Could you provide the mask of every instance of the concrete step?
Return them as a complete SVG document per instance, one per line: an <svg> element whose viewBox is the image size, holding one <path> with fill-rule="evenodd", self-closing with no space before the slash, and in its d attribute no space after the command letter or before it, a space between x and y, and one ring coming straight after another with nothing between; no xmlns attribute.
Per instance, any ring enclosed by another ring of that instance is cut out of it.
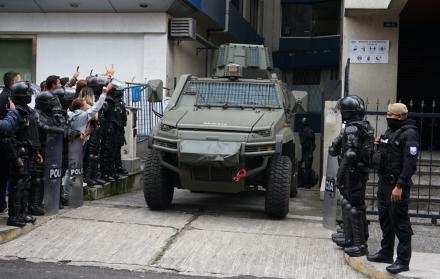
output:
<svg viewBox="0 0 440 279"><path fill-rule="evenodd" d="M137 171L135 172L129 173L129 175L121 177L122 178L114 182L110 182L103 185L96 186L92 188L88 187L84 188L84 200L90 201L105 198L111 196L125 193L137 190L142 188L143 182L143 171Z"/></svg>

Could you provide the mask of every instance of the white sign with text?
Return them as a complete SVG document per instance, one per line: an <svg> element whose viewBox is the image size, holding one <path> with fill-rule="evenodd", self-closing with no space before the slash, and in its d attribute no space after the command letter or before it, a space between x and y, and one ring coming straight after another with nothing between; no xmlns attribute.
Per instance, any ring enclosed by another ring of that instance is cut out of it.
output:
<svg viewBox="0 0 440 279"><path fill-rule="evenodd" d="M352 63L375 64L373 63L384 64L388 64L389 44L389 40L350 40L350 62Z"/></svg>

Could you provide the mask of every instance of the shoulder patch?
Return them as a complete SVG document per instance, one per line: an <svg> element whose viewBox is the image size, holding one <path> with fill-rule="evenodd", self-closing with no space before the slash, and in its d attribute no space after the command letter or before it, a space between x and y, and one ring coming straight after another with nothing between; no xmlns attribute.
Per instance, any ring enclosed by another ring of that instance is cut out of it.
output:
<svg viewBox="0 0 440 279"><path fill-rule="evenodd" d="M418 154L418 150L416 146L411 146L410 145L409 150L410 155L415 156Z"/></svg>

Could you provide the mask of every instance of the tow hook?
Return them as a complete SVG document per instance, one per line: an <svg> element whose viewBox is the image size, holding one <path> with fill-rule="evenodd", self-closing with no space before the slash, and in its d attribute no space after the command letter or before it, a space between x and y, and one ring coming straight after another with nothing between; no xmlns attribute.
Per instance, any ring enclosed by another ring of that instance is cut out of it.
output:
<svg viewBox="0 0 440 279"><path fill-rule="evenodd" d="M240 182L241 179L247 177L248 173L246 169L242 168L242 170L241 168L233 178L233 181L236 182Z"/></svg>

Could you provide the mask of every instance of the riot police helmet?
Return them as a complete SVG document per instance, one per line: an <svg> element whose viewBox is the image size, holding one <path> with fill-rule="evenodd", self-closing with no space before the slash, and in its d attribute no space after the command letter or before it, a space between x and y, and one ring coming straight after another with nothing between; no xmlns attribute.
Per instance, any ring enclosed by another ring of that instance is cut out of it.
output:
<svg viewBox="0 0 440 279"><path fill-rule="evenodd" d="M305 117L304 116L301 120L301 124L304 126L309 126L309 122L307 118Z"/></svg>
<svg viewBox="0 0 440 279"><path fill-rule="evenodd" d="M122 99L124 92L125 87L126 89L126 83L116 79L112 79L111 81L112 85L112 90L108 93L111 95L115 98L120 99Z"/></svg>
<svg viewBox="0 0 440 279"><path fill-rule="evenodd" d="M365 114L365 105L363 99L358 96L354 95L350 95L339 100L337 105L337 109L339 109L341 113L342 119L345 122L347 122L359 120L363 119L363 118Z"/></svg>
<svg viewBox="0 0 440 279"><path fill-rule="evenodd" d="M51 114L53 111L62 110L62 107L59 100L57 96L48 91L44 91L37 96L35 102L35 108L49 114Z"/></svg>
<svg viewBox="0 0 440 279"><path fill-rule="evenodd" d="M57 96L64 110L68 110L67 109L73 101L75 97L76 92L75 89L71 88L62 87L54 90L53 93L56 97Z"/></svg>
<svg viewBox="0 0 440 279"><path fill-rule="evenodd" d="M105 85L106 87L110 81L109 77L105 75L96 75L89 77L87 80L87 86L93 89L95 95L97 96L102 93L102 89Z"/></svg>
<svg viewBox="0 0 440 279"><path fill-rule="evenodd" d="M38 92L37 87L30 82L26 81L19 81L15 83L10 87L12 93L11 94L11 98L14 103L20 105L26 105L32 102L32 95L36 94Z"/></svg>

